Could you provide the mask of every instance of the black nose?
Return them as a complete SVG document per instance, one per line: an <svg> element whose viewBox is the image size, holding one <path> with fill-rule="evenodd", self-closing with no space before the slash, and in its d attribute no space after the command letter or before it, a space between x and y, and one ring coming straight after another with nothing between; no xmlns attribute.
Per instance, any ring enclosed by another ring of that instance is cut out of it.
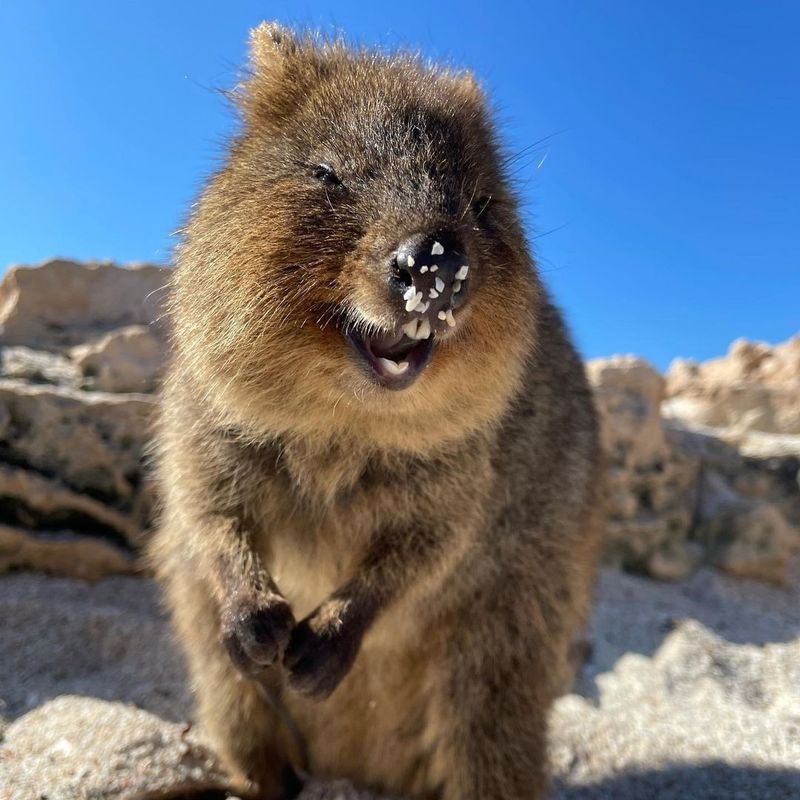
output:
<svg viewBox="0 0 800 800"><path fill-rule="evenodd" d="M407 240L398 247L394 261L396 290L401 294L404 309L409 318L410 329L424 333L411 338L427 338L431 330L455 325L454 312L466 302L469 289L469 265L463 248L455 236L445 231L430 235L418 235ZM414 319L418 322L416 329L413 323Z"/></svg>

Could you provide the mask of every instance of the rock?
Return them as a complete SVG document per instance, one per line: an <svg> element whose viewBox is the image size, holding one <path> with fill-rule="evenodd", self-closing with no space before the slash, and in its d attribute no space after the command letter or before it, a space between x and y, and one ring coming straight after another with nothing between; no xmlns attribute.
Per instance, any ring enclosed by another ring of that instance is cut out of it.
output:
<svg viewBox="0 0 800 800"><path fill-rule="evenodd" d="M140 523L148 502L141 485L142 454L150 433L150 427L155 401L150 395L138 394L87 393L61 387L28 384L18 381L0 380L0 459L44 476L57 476L61 484L75 492L87 495L124 514L129 514ZM133 530L126 524L126 532Z"/></svg>
<svg viewBox="0 0 800 800"><path fill-rule="evenodd" d="M800 456L780 454L763 459L746 457L742 469L731 475L730 479L737 490L744 495L755 499L773 502L794 527L800 528Z"/></svg>
<svg viewBox="0 0 800 800"><path fill-rule="evenodd" d="M694 535L705 543L709 561L719 568L736 576L765 580L781 584L785 583L790 560L800 546L800 537L776 507L768 503L754 503L737 496L736 500L725 506L710 518L700 518Z"/></svg>
<svg viewBox="0 0 800 800"><path fill-rule="evenodd" d="M740 340L733 343L727 356L700 364L679 360L673 363L667 377L667 394L669 399L664 406L664 415L689 427L715 429L716 435L742 445L752 433L800 436L800 335L782 344L772 346Z"/></svg>
<svg viewBox="0 0 800 800"><path fill-rule="evenodd" d="M771 798L800 796L800 729L796 715L800 694L800 640L761 647L730 644L697 622L687 620L668 636L652 658L632 653L623 656L611 671L598 677L599 695L597 706L574 694L558 700L551 719L552 757L558 778L554 798L629 798L671 800L730 797Z"/></svg>
<svg viewBox="0 0 800 800"><path fill-rule="evenodd" d="M0 285L0 345L21 345L41 349L52 349L77 344L99 333L128 325L146 325L161 317L170 272L167 268L145 265L116 266L110 263L84 263L55 259L36 267L14 266L9 269Z"/></svg>
<svg viewBox="0 0 800 800"><path fill-rule="evenodd" d="M793 456L777 456L766 459L754 459L743 454L738 448L722 439L695 431L674 428L671 433L682 449L701 459L703 467L698 486L698 504L694 514L694 526L690 536L702 544L709 562L742 577L751 577L781 583L793 554L800 548L800 487L797 480L800 459Z"/></svg>
<svg viewBox="0 0 800 800"><path fill-rule="evenodd" d="M53 479L48 479L32 471L0 464L0 499L11 501L16 520L36 528L87 527L91 529L103 529L123 543L134 544L139 538L139 527L131 518L85 494L74 492Z"/></svg>
<svg viewBox="0 0 800 800"><path fill-rule="evenodd" d="M156 401L154 394L166 353L166 336L157 321L164 312L170 271L152 266L123 267L55 260L36 268L14 267L0 286L0 522L29 534L8 564L35 566L34 555L48 569L65 569L67 547L89 548L103 538L111 546L140 544L155 505L144 462ZM677 360L666 380L644 360L628 355L589 362L587 371L595 391L608 467L606 564L675 581L707 562L744 576L777 581L784 573L800 529L800 429L795 425L800 408L800 336L780 346L736 341L726 357L701 364ZM711 479L736 499L714 513L698 507ZM98 574L98 564L108 563L103 552L86 574ZM17 473L2 472L2 463L13 466Z"/></svg>
<svg viewBox="0 0 800 800"><path fill-rule="evenodd" d="M588 363L587 372L594 390L601 423L601 438L608 462L607 501L608 518L605 554L606 563L643 572L667 579L683 578L694 568L700 556L697 548L688 541L696 498L696 484L700 460L675 446L663 424L660 413L665 384L659 373L644 360L629 356L596 360Z"/></svg>
<svg viewBox="0 0 800 800"><path fill-rule="evenodd" d="M129 326L110 332L97 341L76 346L72 350L72 358L85 379L85 387L110 392L151 392L155 389L158 377L166 357L166 344L149 326Z"/></svg>
<svg viewBox="0 0 800 800"><path fill-rule="evenodd" d="M602 440L608 461L606 563L673 581L686 576L701 563L710 563L739 576L782 582L794 552L800 547L800 533L788 521L800 522L800 490L796 479L798 462L793 455L761 460L744 456L735 443L709 433L710 429L687 429L674 418L665 421L660 413L666 385L660 375L643 360L629 356L594 361L586 365L600 415ZM763 347L752 350L739 346L735 351L736 375L752 376L773 357ZM696 369L681 363L675 370L685 385L696 378ZM730 374L730 368L714 372L719 381ZM786 375L785 365L771 375Z"/></svg>
<svg viewBox="0 0 800 800"><path fill-rule="evenodd" d="M59 538L38 536L29 531L0 524L0 574L19 569L34 570L48 574L91 580L114 575L135 574L138 570L135 560L130 553L101 540L70 536Z"/></svg>
<svg viewBox="0 0 800 800"><path fill-rule="evenodd" d="M11 788L10 800L85 800L89 798L126 798L217 790L222 793L230 785L213 755L188 726L166 722L149 713L130 706L85 697L63 696L49 701L8 726L0 750L0 785Z"/></svg>
<svg viewBox="0 0 800 800"><path fill-rule="evenodd" d="M598 359L588 362L586 366L588 377L594 389L602 424L602 436L606 452L618 462L630 467L651 466L663 460L665 445L664 431L659 412L664 393L664 379L647 361L633 356L616 356L606 359Z"/></svg>
<svg viewBox="0 0 800 800"><path fill-rule="evenodd" d="M0 349L0 373L2 377L22 380L32 383L47 383L51 384L76 387L78 383L78 371L73 362L69 359L57 353L42 351L20 346L7 346Z"/></svg>

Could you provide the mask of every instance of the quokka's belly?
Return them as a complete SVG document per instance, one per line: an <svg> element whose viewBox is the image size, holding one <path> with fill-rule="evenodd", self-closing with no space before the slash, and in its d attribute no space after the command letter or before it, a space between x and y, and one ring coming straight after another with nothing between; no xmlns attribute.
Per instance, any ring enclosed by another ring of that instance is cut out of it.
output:
<svg viewBox="0 0 800 800"><path fill-rule="evenodd" d="M327 700L314 702L287 692L285 696L288 708L305 738L312 772L323 777L346 777L358 785L395 793L426 797L436 786L439 773L439 748L443 739L443 676L439 671L443 660L437 635L420 627L420 618L407 603L400 602L377 621L365 640L351 672Z"/></svg>

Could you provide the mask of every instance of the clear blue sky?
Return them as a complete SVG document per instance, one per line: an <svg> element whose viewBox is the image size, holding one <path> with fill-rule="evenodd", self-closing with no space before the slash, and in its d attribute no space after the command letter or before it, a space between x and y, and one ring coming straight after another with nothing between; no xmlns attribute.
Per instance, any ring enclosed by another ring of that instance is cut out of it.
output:
<svg viewBox="0 0 800 800"><path fill-rule="evenodd" d="M36 262L52 255L169 262L174 232L204 175L213 168L231 124L230 110L215 88L230 87L245 56L248 29L264 18L341 29L359 41L421 48L430 56L473 68L490 89L511 151L551 136L522 160L517 174L526 204L526 217L544 275L567 313L585 355L639 352L663 369L675 355L704 358L719 354L738 336L780 341L800 329L800 2L558 0L523 2L245 2L4 0L0 9L0 265Z"/></svg>

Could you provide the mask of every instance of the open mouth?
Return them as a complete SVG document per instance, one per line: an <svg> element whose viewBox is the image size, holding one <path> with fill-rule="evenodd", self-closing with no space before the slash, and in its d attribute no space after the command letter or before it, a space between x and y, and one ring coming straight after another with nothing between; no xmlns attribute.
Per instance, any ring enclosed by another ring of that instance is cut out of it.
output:
<svg viewBox="0 0 800 800"><path fill-rule="evenodd" d="M395 333L380 333L370 336L364 336L354 331L349 331L345 336L369 368L373 376L380 384L389 389L398 390L406 388L414 382L430 361L434 344L434 334L424 339L412 339L401 330Z"/></svg>

